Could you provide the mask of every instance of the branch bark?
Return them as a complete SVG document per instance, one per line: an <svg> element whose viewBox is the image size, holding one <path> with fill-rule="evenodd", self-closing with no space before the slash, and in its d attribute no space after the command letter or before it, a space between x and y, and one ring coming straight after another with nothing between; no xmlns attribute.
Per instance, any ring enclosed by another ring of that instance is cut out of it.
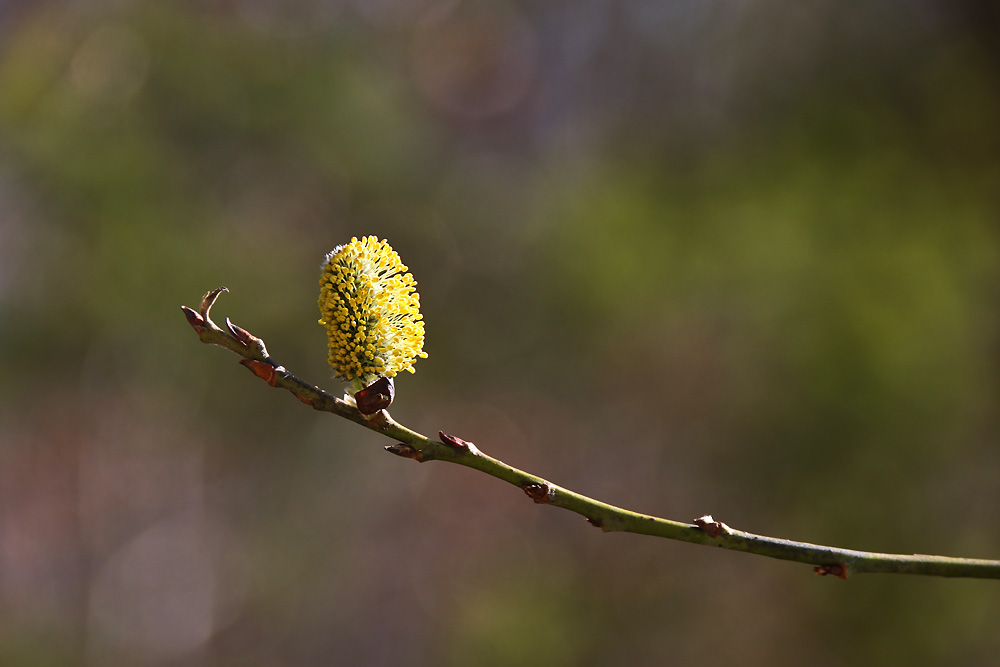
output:
<svg viewBox="0 0 1000 667"><path fill-rule="evenodd" d="M892 554L860 551L763 536L731 528L706 514L688 524L629 511L577 493L484 454L473 443L441 432L438 440L431 439L394 421L385 409L366 418L354 405L296 377L270 357L262 340L227 320L225 330L211 321L210 310L219 295L228 289L221 287L205 294L197 311L182 305L183 311L202 342L223 347L244 358L239 362L271 386L285 389L314 409L333 413L399 442L384 447L391 453L418 461L446 461L475 469L521 488L535 503L552 505L580 514L592 525L606 531L618 531L649 535L814 565L816 574L836 576L845 579L850 575L864 573L890 573L990 579L1000 579L1000 561L914 554Z"/></svg>

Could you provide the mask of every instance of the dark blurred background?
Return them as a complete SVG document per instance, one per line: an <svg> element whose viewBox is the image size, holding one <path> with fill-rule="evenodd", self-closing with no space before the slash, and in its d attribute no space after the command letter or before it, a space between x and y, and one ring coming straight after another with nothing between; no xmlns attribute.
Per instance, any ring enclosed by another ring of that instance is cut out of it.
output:
<svg viewBox="0 0 1000 667"><path fill-rule="evenodd" d="M997 583L866 574L845 582L814 576L807 566L631 535L601 534L575 515L534 505L517 489L457 465L415 464L383 453L384 438L270 390L224 351L200 345L179 311L219 284L230 288L215 310L265 339L272 354L297 375L335 391L316 307L319 263L333 246L370 233L390 240L419 282L430 356L398 381L393 417L419 431L457 433L502 460L613 504L684 521L708 512L739 529L850 548L1000 558L1000 281L1000 6L989 0L806 0L581 0L543 3L457 0L138 1L42 2L0 1L0 548L0 665L271 665L996 665L1000 592Z"/></svg>

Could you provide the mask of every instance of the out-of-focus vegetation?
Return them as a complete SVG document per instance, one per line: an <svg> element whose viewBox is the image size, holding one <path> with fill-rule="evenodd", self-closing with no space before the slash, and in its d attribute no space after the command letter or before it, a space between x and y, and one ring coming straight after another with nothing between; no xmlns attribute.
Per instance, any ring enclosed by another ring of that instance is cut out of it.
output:
<svg viewBox="0 0 1000 667"><path fill-rule="evenodd" d="M1000 651L1000 593L994 583L871 576L841 582L813 577L806 567L628 535L606 535L469 470L384 456L379 437L269 391L221 352L200 346L178 310L214 286L229 286L216 311L264 338L272 354L296 373L334 390L315 304L319 262L331 247L364 233L389 238L419 281L430 357L398 382L394 417L419 431L458 433L501 459L608 502L681 520L708 512L738 528L847 548L1000 557L997 349L1000 342L1000 35L990 2L779 3L772 0L542 3L369 0L224 3L0 3L0 427L0 663L16 665L384 665L631 664L990 665Z"/></svg>

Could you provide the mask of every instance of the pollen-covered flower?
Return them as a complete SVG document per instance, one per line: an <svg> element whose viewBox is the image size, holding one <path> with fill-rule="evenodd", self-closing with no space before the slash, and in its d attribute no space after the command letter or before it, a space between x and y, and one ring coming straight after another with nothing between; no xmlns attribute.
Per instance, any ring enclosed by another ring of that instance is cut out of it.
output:
<svg viewBox="0 0 1000 667"><path fill-rule="evenodd" d="M326 256L322 271L318 304L321 314L319 322L327 329L329 340L329 362L338 377L353 382L359 389L382 377L391 378L403 370L414 372L413 365L417 357L427 357L423 350L424 328L419 309L419 296L415 290L416 282L396 253L385 240L380 241L373 235L338 247Z"/></svg>

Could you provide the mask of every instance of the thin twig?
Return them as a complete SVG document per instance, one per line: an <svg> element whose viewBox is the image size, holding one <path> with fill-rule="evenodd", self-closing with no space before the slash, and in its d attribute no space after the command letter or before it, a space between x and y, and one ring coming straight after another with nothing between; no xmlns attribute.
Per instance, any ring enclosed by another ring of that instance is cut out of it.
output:
<svg viewBox="0 0 1000 667"><path fill-rule="evenodd" d="M394 421L384 409L366 418L354 405L294 376L269 356L262 340L226 320L226 329L220 328L211 320L209 312L216 299L227 288L219 288L205 294L197 311L182 305L183 311L202 342L224 347L243 357L241 363L271 386L287 389L300 400L317 410L331 412L399 442L384 448L392 453L421 462L435 460L451 462L481 471L520 488L536 503L553 505L580 514L591 524L604 530L644 534L810 564L818 574L846 578L852 573L895 573L968 578L1000 579L1000 561L913 554L909 555L866 552L768 537L733 529L707 515L688 524L633 512L590 498L508 465L483 453L473 443L439 432L440 440L433 440Z"/></svg>

